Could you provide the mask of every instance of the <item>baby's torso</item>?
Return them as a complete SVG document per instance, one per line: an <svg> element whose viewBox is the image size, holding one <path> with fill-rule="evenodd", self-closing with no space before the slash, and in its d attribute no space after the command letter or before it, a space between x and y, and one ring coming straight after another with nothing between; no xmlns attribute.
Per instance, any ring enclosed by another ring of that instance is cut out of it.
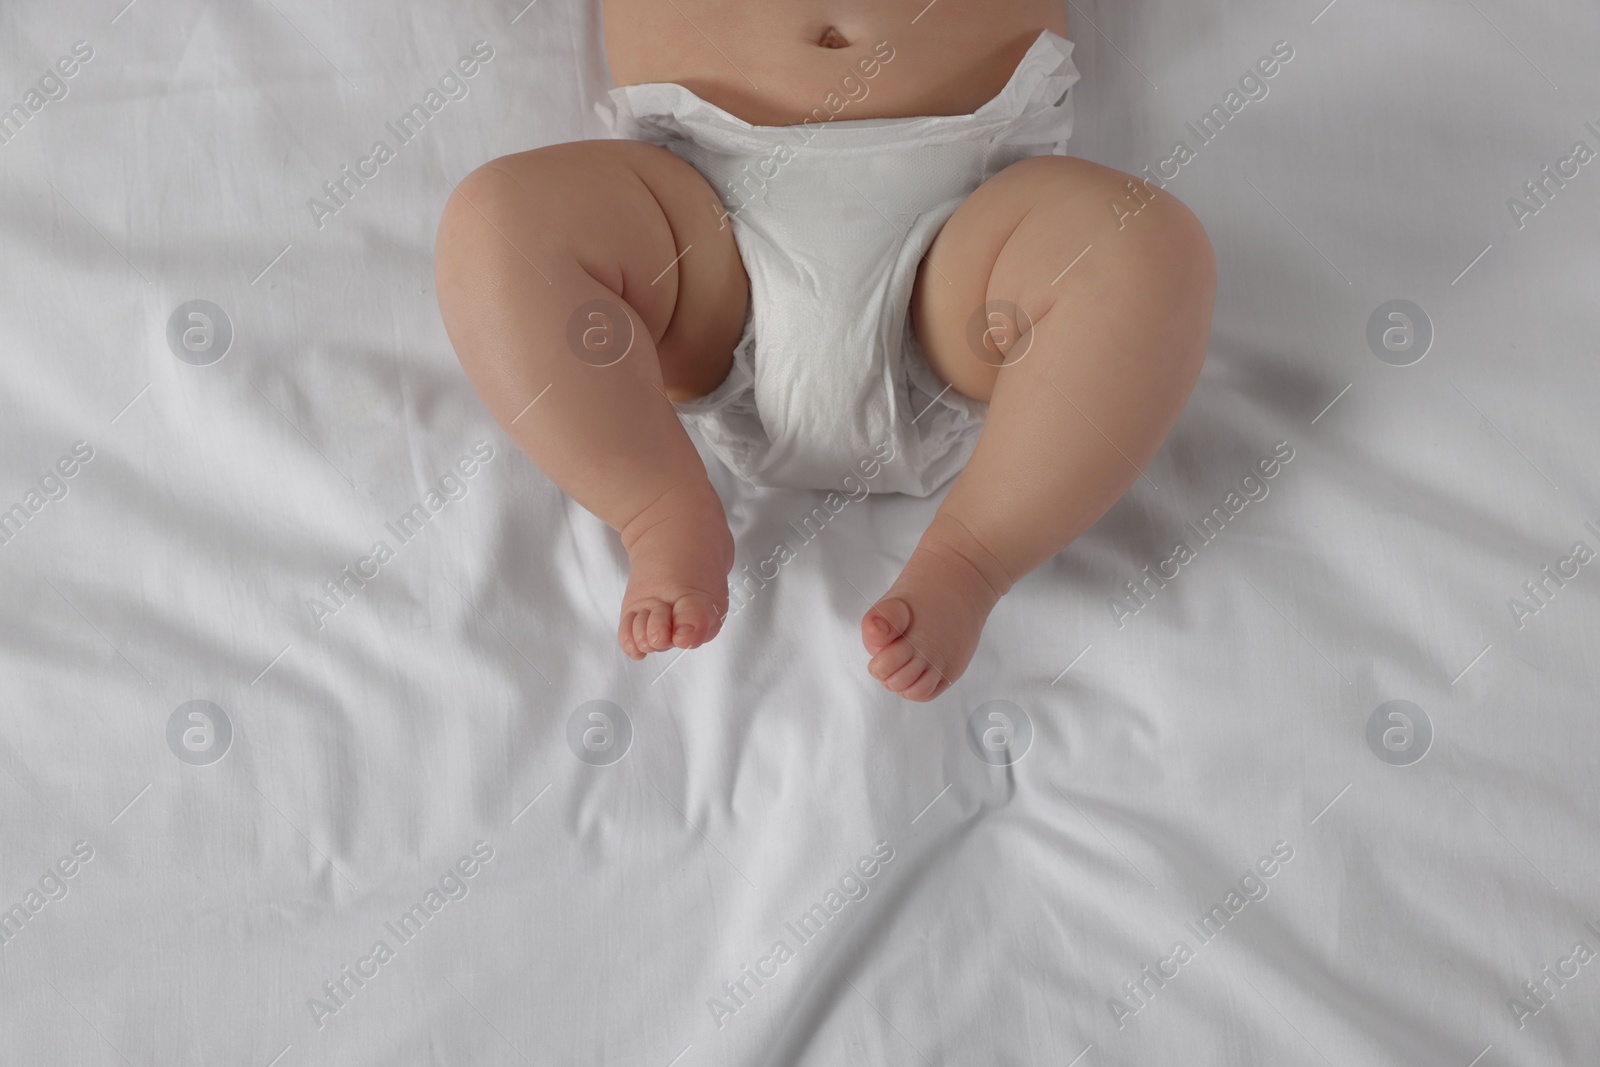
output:
<svg viewBox="0 0 1600 1067"><path fill-rule="evenodd" d="M1001 91L1042 28L1067 36L1065 0L877 0L869 3L840 0L604 0L605 46L613 77L619 86L664 82L680 83L704 100L756 126L792 125L804 121L831 94L844 93L851 100L848 119L969 114ZM881 65L886 53L894 56L891 65Z"/></svg>

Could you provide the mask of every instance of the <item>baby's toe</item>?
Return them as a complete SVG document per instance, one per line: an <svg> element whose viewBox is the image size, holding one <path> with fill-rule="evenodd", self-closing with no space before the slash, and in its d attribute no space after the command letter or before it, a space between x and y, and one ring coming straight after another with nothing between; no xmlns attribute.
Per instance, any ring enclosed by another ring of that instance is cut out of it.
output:
<svg viewBox="0 0 1600 1067"><path fill-rule="evenodd" d="M920 678L899 692L900 697L917 702L927 702L941 693L946 686L945 680L930 664Z"/></svg>
<svg viewBox="0 0 1600 1067"><path fill-rule="evenodd" d="M711 637L716 620L716 614L712 600L703 593L691 593L679 598L673 605L671 644L686 649L697 647Z"/></svg>
<svg viewBox="0 0 1600 1067"><path fill-rule="evenodd" d="M883 684L891 691L902 695L913 686L919 683L924 676L932 672L926 660L914 653L910 660L900 668L883 679Z"/></svg>
<svg viewBox="0 0 1600 1067"><path fill-rule="evenodd" d="M639 605L634 611L632 626L632 635L634 642L640 653L642 658L651 651L648 634L649 608L647 602Z"/></svg>
<svg viewBox="0 0 1600 1067"><path fill-rule="evenodd" d="M650 601L646 630L648 646L651 651L662 651L672 646L672 608L663 601Z"/></svg>
<svg viewBox="0 0 1600 1067"><path fill-rule="evenodd" d="M905 601L895 597L887 597L875 604L864 616L861 623L863 643L869 652L878 654L910 627L912 615L910 607Z"/></svg>
<svg viewBox="0 0 1600 1067"><path fill-rule="evenodd" d="M618 644L627 656L633 659L642 659L644 654L640 649L635 637L634 628L638 612L624 611L619 624L618 635Z"/></svg>
<svg viewBox="0 0 1600 1067"><path fill-rule="evenodd" d="M877 652L869 662L868 671L873 677L886 684L889 678L901 670L915 658L915 650L907 640L901 638Z"/></svg>

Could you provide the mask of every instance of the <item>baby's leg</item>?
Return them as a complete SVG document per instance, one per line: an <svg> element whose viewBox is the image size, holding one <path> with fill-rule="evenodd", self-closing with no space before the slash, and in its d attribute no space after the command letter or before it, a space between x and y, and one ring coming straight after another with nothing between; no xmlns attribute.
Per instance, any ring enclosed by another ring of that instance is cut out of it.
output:
<svg viewBox="0 0 1600 1067"><path fill-rule="evenodd" d="M437 290L444 321L461 362L490 412L553 482L621 535L632 569L619 625L618 644L633 658L672 647L693 648L714 635L726 610L733 546L724 511L670 402L707 394L726 375L743 323L749 284L715 193L694 169L658 146L616 140L563 144L497 159L464 178L444 211L436 246Z"/></svg>
<svg viewBox="0 0 1600 1067"><path fill-rule="evenodd" d="M971 460L957 479L896 583L863 619L863 640L872 657L868 670L888 688L916 701L938 696L966 668L993 604L1021 577L1070 543L1104 514L1152 459L1193 386L1205 354L1216 280L1210 245L1197 219L1169 194L1087 161L1051 156L1028 159L1001 172L973 193L939 233L919 273L912 309L914 327L934 369L960 393L990 402L988 417ZM969 341L971 323L987 308L995 350L981 358ZM1015 334L1011 304L1031 323L1031 336Z"/></svg>

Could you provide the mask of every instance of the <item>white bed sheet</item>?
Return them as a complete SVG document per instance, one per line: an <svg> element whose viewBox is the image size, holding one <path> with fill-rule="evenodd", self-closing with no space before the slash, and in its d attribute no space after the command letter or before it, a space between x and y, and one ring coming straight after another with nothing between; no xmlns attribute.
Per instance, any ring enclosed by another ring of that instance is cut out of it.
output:
<svg viewBox="0 0 1600 1067"><path fill-rule="evenodd" d="M1522 186L1600 139L1600 10L1576 0L1520 8L1504 0L1073 4L1080 155L1134 172L1194 147L1171 186L1208 224L1222 276L1209 360L1195 397L1157 461L1101 524L1006 598L967 676L932 706L901 704L866 677L855 621L905 557L937 501L854 502L807 542L795 528L820 495L755 491L720 472L744 566L786 538L798 553L705 650L630 664L612 643L625 559L607 530L563 499L488 420L453 359L432 299L430 242L450 184L490 156L600 133L588 108L607 83L596 8L578 1L351 4L72 1L0 7L6 108L84 40L94 53L0 149L1 507L26 511L1 549L0 768L0 1063L33 1065L802 1064L1576 1064L1593 1062L1600 1026L1600 940L1595 693L1600 567L1574 560L1575 541L1600 551L1596 349L1600 164L1570 165L1535 214ZM494 55L334 213L307 205L482 40ZM1392 299L1421 306L1435 335L1422 361L1394 367L1368 348L1368 317ZM193 366L168 345L168 319L195 298L223 308L233 336L221 361ZM983 761L965 736L970 715L995 699L1023 709L1032 745L1009 767ZM1424 759L1393 766L1367 740L1373 712L1394 699L1420 707L1433 736ZM631 740L613 764L580 761L568 725L594 699L623 708ZM1294 56L1203 146L1188 128L1280 41ZM1294 456L1206 543L1189 530L1282 443ZM1275 848L1291 854L1209 940L1189 928ZM1145 607L1109 604L1182 538L1196 551ZM346 565L374 575L342 604L309 605ZM426 494L477 446L483 461L430 513ZM427 522L405 539L388 527L420 501ZM816 903L829 920L807 941L791 926Z"/></svg>

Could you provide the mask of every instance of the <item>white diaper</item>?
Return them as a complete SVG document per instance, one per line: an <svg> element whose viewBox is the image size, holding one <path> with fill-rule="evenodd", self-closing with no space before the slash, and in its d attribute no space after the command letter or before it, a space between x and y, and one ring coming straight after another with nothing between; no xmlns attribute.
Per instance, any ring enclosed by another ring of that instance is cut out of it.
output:
<svg viewBox="0 0 1600 1067"><path fill-rule="evenodd" d="M1070 41L1044 30L1022 59L1003 91L969 115L886 119L832 119L793 126L751 126L673 82L614 88L597 109L615 136L663 145L697 169L722 198L751 287L750 311L728 376L712 393L676 407L735 472L759 486L829 489L877 468L866 483L875 491L927 496L963 467L975 444L987 406L948 389L928 364L909 325L909 305L918 264L941 226L979 184L1019 159L1064 152L1074 119L1070 89L1078 79ZM842 115L871 92L871 78L853 75L815 113ZM893 78L893 50L884 45L875 77Z"/></svg>

